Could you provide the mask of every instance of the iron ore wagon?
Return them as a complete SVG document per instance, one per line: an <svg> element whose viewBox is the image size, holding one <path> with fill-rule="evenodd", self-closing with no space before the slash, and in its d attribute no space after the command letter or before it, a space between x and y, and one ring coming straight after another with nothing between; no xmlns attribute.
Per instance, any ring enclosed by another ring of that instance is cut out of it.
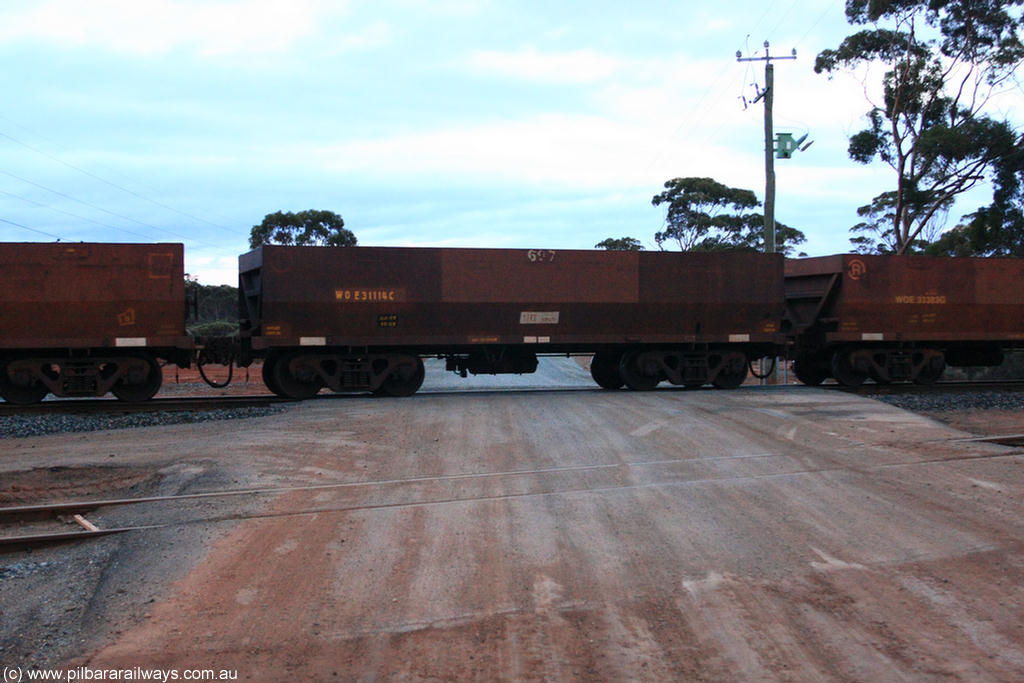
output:
<svg viewBox="0 0 1024 683"><path fill-rule="evenodd" d="M4 243L0 245L0 395L8 402L18 404L36 403L49 393L59 396L100 396L110 392L122 400L141 401L153 396L163 383L158 359L188 366L194 343L186 334L183 248L181 244L32 243Z"/></svg>
<svg viewBox="0 0 1024 683"><path fill-rule="evenodd" d="M264 382L276 393L295 398L310 397L326 386L335 391L368 391L392 395L413 394L424 378L423 356L445 358L447 369L461 374L528 373L536 370L539 354L593 354L591 373L600 386L651 389L663 380L682 385L712 384L727 389L742 384L751 358L773 354L779 343L783 306L781 255L553 250L263 246L240 257L240 309L243 364L262 357Z"/></svg>
<svg viewBox="0 0 1024 683"><path fill-rule="evenodd" d="M974 258L847 254L787 261L785 268L785 294L795 354L794 372L803 383L815 385L832 376L843 385L857 386L870 377L877 382L912 381L925 384L934 382L948 366L988 366L1002 363L1004 348L1024 348L1024 259Z"/></svg>

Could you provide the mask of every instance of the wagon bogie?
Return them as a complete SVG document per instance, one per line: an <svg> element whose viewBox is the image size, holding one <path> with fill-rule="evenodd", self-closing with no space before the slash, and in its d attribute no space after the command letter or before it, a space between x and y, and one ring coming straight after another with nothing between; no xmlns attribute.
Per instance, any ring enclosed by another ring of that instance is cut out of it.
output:
<svg viewBox="0 0 1024 683"><path fill-rule="evenodd" d="M640 391L652 389L664 380L676 386L697 387L707 384L723 389L733 389L741 385L746 380L749 357L741 348L727 348L701 350L687 349L635 349L622 354L619 366L619 376L624 384L631 389Z"/></svg>
<svg viewBox="0 0 1024 683"><path fill-rule="evenodd" d="M266 357L263 366L263 375L266 386L280 396L299 400L314 397L323 387L335 392L366 392L391 396L406 396L415 393L421 387L424 377L423 361L416 355L402 352L353 354L340 350L327 350L313 351L294 349L290 350L276 350Z"/></svg>
<svg viewBox="0 0 1024 683"><path fill-rule="evenodd" d="M11 358L0 364L0 395L10 403L23 405L37 402L50 393L60 397L74 397L101 396L112 393L121 400L133 402L148 400L158 391L162 383L162 373L154 356L146 351L128 354L76 356L46 355Z"/></svg>

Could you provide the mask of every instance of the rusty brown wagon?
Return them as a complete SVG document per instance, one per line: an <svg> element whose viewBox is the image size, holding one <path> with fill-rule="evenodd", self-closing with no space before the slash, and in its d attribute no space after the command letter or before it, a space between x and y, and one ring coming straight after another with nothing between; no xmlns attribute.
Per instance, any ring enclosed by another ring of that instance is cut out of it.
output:
<svg viewBox="0 0 1024 683"><path fill-rule="evenodd" d="M59 396L100 396L110 392L124 401L143 401L155 395L162 381L158 360L188 364L194 342L186 335L183 248L181 244L22 243L4 243L0 245L0 395L8 402L18 404L36 403L49 393Z"/></svg>
<svg viewBox="0 0 1024 683"><path fill-rule="evenodd" d="M973 366L996 365L1002 362L1004 348L1024 348L1024 259L979 258L945 258L909 255L864 255L849 254L786 261L785 294L795 353L794 372L803 383L815 385L832 376L841 384L857 386L870 377L880 383L910 381L928 385L940 377L946 366Z"/></svg>
<svg viewBox="0 0 1024 683"><path fill-rule="evenodd" d="M772 354L781 340L783 257L752 253L717 253L619 252L564 250L265 246L240 256L242 362L262 357L266 385L279 394L295 398L311 397L322 388L400 395L414 394L424 380L423 357L443 357L449 370L462 374L534 372L540 355L593 354L592 375L601 387L646 390L665 380L677 385L735 387L744 381L750 359Z"/></svg>

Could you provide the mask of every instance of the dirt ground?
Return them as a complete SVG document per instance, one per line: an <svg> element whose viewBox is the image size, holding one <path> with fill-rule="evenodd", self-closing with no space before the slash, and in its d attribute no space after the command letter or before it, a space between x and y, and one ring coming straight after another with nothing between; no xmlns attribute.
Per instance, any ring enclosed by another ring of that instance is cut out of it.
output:
<svg viewBox="0 0 1024 683"><path fill-rule="evenodd" d="M927 416L949 425L959 430L981 436L994 435L1024 435L1024 411L1018 410L980 409L955 411L938 411L925 413Z"/></svg>
<svg viewBox="0 0 1024 683"><path fill-rule="evenodd" d="M208 379L217 384L223 383L230 378L230 382L226 387L220 388L211 387L203 380L198 369L194 366L190 368L179 368L173 365L166 365L163 369L163 383L158 396L163 397L192 396L264 395L272 393L264 386L261 378L262 366L258 361L248 368L234 368L230 375L226 366L213 365L204 367Z"/></svg>
<svg viewBox="0 0 1024 683"><path fill-rule="evenodd" d="M98 512L89 518L100 525L154 524L154 530L0 557L0 565L28 567L0 582L0 659L6 665L233 669L250 681L1024 681L1024 451L969 439L974 435L1024 433L1022 415L992 411L946 416L951 426L864 398L808 388L746 388L735 391L602 392L581 387L552 390L437 391L402 400L339 398L307 402L258 420L11 440L0 443L0 495L10 499L81 497L93 481L124 495L275 488L276 492Z"/></svg>

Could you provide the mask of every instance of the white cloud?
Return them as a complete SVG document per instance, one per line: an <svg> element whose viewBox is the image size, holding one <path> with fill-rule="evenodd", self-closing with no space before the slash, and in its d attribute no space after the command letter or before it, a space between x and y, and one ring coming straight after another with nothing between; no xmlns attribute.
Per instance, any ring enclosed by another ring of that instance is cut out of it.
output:
<svg viewBox="0 0 1024 683"><path fill-rule="evenodd" d="M565 83L591 83L610 77L623 67L623 60L588 49L549 53L538 52L535 48L529 47L512 52L492 51L477 51L470 57L470 66L474 71L487 75L495 75L536 82Z"/></svg>
<svg viewBox="0 0 1024 683"><path fill-rule="evenodd" d="M595 116L573 115L539 115L518 120L497 122L466 127L447 128L383 138L355 141L299 154L316 154L327 171L368 173L395 177L413 174L520 182L526 184L553 184L568 188L613 188L660 185L665 178L683 174L729 177L730 171L745 160L727 149L700 139L689 141L684 149L664 155L661 144L670 131ZM681 152L694 164L693 173L683 173L678 166Z"/></svg>
<svg viewBox="0 0 1024 683"><path fill-rule="evenodd" d="M170 0L93 0L89 2L52 0L42 3L23 3L23 9L10 9L0 12L0 41L27 40L47 41L66 47L96 47L137 55L163 54L176 49L192 49L204 55L245 54L285 51L301 39L316 33L319 15L337 11L338 4L315 0L233 0L217 2L181 2Z"/></svg>

